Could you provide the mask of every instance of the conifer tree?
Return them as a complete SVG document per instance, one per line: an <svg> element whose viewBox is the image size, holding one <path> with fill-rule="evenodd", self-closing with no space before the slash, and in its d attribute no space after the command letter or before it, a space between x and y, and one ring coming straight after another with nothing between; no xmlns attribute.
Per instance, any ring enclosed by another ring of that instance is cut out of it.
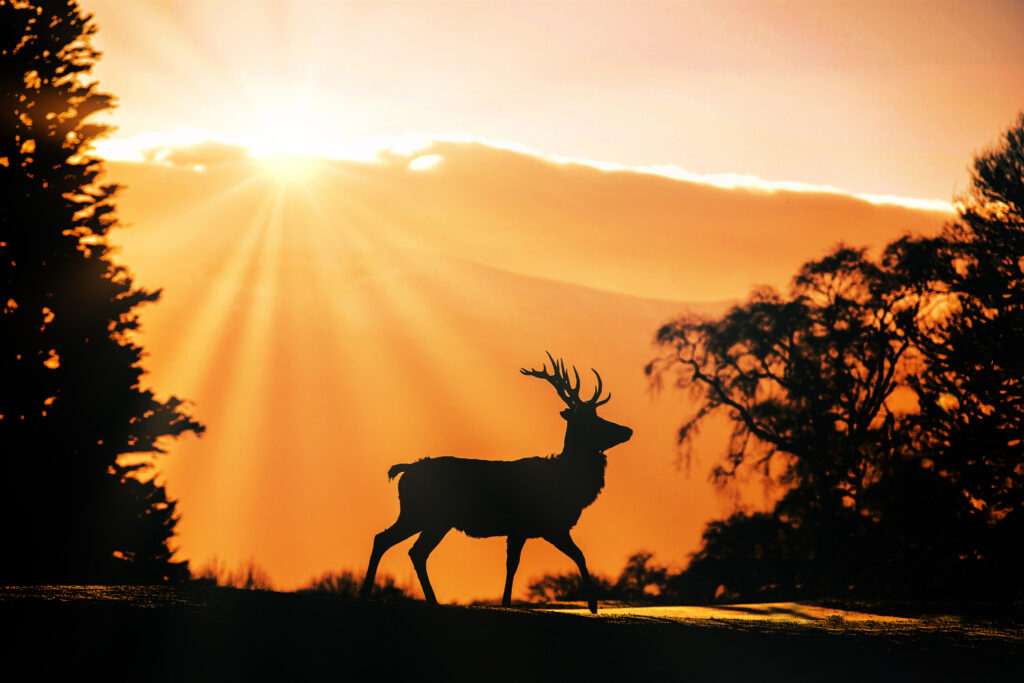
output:
<svg viewBox="0 0 1024 683"><path fill-rule="evenodd" d="M89 41L97 26L74 0L0 0L0 460L0 527L3 531L4 560L0 565L0 582L152 582L187 577L187 564L173 562L169 544L176 523L175 504L156 481L143 477L149 464L126 462L126 456L162 452L161 439L204 430L177 398L160 399L142 384L141 348L132 337L139 327L138 306L159 300L160 291L136 287L128 270L112 261L108 234L117 223L114 200L117 185L99 183L103 163L90 153L92 143L107 127L90 119L112 107L112 97L100 91L90 73L99 55Z"/></svg>

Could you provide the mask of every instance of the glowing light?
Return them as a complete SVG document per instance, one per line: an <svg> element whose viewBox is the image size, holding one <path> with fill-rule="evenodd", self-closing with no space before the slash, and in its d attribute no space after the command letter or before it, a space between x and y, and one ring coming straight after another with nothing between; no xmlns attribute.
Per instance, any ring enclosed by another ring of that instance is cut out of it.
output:
<svg viewBox="0 0 1024 683"><path fill-rule="evenodd" d="M443 161L443 157L439 155L425 155L416 158L409 162L407 167L411 170L420 171L428 170L435 167Z"/></svg>
<svg viewBox="0 0 1024 683"><path fill-rule="evenodd" d="M105 159L113 161L121 161L167 163L168 154L173 150L211 142L248 147L241 140L211 131L184 126L180 126L169 132L147 132L130 137L97 141L93 146L96 154Z"/></svg>
<svg viewBox="0 0 1024 683"><path fill-rule="evenodd" d="M285 183L304 183L310 180L316 173L318 167L317 158L306 155L294 154L274 154L260 157L260 164L266 173Z"/></svg>
<svg viewBox="0 0 1024 683"><path fill-rule="evenodd" d="M260 129L246 136L247 145L255 156L292 155L328 156L328 144L317 123L306 116L298 114L287 114L276 118L266 119Z"/></svg>
<svg viewBox="0 0 1024 683"><path fill-rule="evenodd" d="M952 412L958 410L960 406L960 403L957 397L951 394L945 392L940 394L936 402L941 409L946 412Z"/></svg>

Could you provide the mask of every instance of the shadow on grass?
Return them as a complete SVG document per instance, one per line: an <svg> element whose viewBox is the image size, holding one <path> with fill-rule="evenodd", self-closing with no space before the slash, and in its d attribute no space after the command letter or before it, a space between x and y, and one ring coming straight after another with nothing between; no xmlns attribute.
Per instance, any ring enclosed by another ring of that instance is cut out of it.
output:
<svg viewBox="0 0 1024 683"><path fill-rule="evenodd" d="M778 615L786 615L801 619L818 622L819 618L797 608L785 607L770 604L765 606L747 605L719 605L715 607L720 610L746 613L746 614L767 616Z"/></svg>

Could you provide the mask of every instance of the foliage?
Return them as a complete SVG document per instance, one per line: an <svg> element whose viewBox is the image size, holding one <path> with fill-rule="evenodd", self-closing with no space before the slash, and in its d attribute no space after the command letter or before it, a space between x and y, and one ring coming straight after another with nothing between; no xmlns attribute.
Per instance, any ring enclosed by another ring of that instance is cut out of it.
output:
<svg viewBox="0 0 1024 683"><path fill-rule="evenodd" d="M268 573L252 559L241 563L235 571L229 570L226 565L217 558L213 558L192 576L194 580L219 586L225 586L248 590L274 590L273 583Z"/></svg>
<svg viewBox="0 0 1024 683"><path fill-rule="evenodd" d="M591 575L599 599L612 600L650 601L665 596L665 588L669 575L667 568L652 564L653 554L646 551L640 551L631 556L615 583L599 575ZM579 572L571 572L566 574L547 574L539 578L531 580L528 586L528 596L531 601L549 602L558 601L580 601L588 599L588 593Z"/></svg>
<svg viewBox="0 0 1024 683"><path fill-rule="evenodd" d="M920 331L915 340L927 359L928 371L913 379L922 410L918 419L920 447L954 485L964 514L976 518L975 530L982 542L963 548L965 554L979 561L994 560L1013 575L1024 558L1020 549L1024 531L1024 359L1020 343L1024 337L1024 112L1004 134L999 145L980 154L973 162L971 186L959 200L959 220L948 225L939 239L906 241L890 248L892 260L914 268L951 305L953 312ZM929 257L913 259L921 251Z"/></svg>
<svg viewBox="0 0 1024 683"><path fill-rule="evenodd" d="M744 588L743 598L750 600L772 600L780 596L780 589L785 587L785 598L792 599L801 597L807 580L805 567L796 529L773 514L761 513L750 514L736 513L727 519L709 522L704 532L702 548L692 558L686 572L669 577L666 593L686 602L705 602L715 598L733 598L735 589Z"/></svg>
<svg viewBox="0 0 1024 683"><path fill-rule="evenodd" d="M299 592L321 594L350 599L358 599L364 577L348 570L340 572L329 572L320 577L315 579L299 590ZM413 596L411 589L397 585L393 576L378 574L370 596L378 600L412 600Z"/></svg>
<svg viewBox="0 0 1024 683"><path fill-rule="evenodd" d="M640 551L631 556L615 583L614 592L624 600L648 600L664 594L669 573L667 568L663 566L652 564L653 553L645 551Z"/></svg>
<svg viewBox="0 0 1024 683"><path fill-rule="evenodd" d="M1021 595L1020 567L1024 557L1020 542L1024 539L1024 363L1019 344L1024 335L1024 116L1022 112L997 145L979 154L973 162L969 189L957 202L958 219L948 224L938 238L905 238L889 246L884 259L926 288L934 314L909 331L923 359L923 370L908 378L921 410L912 419L913 446L941 481L934 488L927 521L919 511L920 527L941 528L941 539L932 539L922 531L891 542L892 553L909 564L939 544L947 549L939 568L927 567L926 577L947 573L944 589L996 598Z"/></svg>
<svg viewBox="0 0 1024 683"><path fill-rule="evenodd" d="M106 130L90 118L112 107L112 96L98 91L89 74L99 55L89 42L97 27L75 2L0 0L0 363L0 447L5 469L0 488L0 513L6 521L5 555L0 582L149 582L188 577L185 564L173 562L168 544L176 524L175 507L159 484L141 477L149 463L137 454L161 453L160 438L204 430L177 398L161 400L140 384L142 349L131 338L139 326L137 306L159 300L160 292L136 287L127 269L112 262L108 233L115 226L114 185L99 183L102 162L90 155L90 142Z"/></svg>
<svg viewBox="0 0 1024 683"><path fill-rule="evenodd" d="M892 272L869 260L863 251L841 246L823 259L803 265L787 297L767 288L756 292L747 303L734 307L720 320L703 320L689 315L660 328L656 340L670 352L647 367L649 373L659 377L672 371L679 386L694 393L699 409L680 429L679 441L686 446L706 418L723 409L734 425L724 464L715 468L714 477L720 482L735 476L741 465L752 464L767 476L775 474L790 490L778 509L781 519L824 537L845 537L875 512L869 508L867 491L887 465L903 454L905 419L894 393L907 375L913 355L906 331L919 314L918 298L908 296L906 284ZM826 563L844 563L848 548L834 547L821 560Z"/></svg>
<svg viewBox="0 0 1024 683"><path fill-rule="evenodd" d="M713 476L720 480L735 476L738 467L749 459L767 475L775 458L782 461L782 482L804 486L812 493L814 506L834 511L859 505L876 465L898 447L899 410L891 396L906 372L905 361L910 343L905 333L906 323L917 315L917 306L908 302L898 280L865 257L863 250L841 247L823 259L805 264L795 279L791 294L785 298L769 288L755 292L748 303L733 308L720 320L706 321L689 315L660 328L656 341L671 353L647 366L649 375L678 368L677 384L693 390L701 408L680 428L679 443L688 444L704 419L720 408L726 410L734 425L725 464L716 468Z"/></svg>
<svg viewBox="0 0 1024 683"><path fill-rule="evenodd" d="M539 578L531 580L528 585L528 596L531 601L549 602L560 601L587 601L591 595L578 572L571 572L562 574L546 574ZM593 592L597 598L603 600L612 599L612 583L603 576L591 574L591 578L594 588Z"/></svg>
<svg viewBox="0 0 1024 683"><path fill-rule="evenodd" d="M712 474L719 483L730 480L746 465L786 486L786 492L770 514L739 514L707 526L703 547L675 589L739 587L752 596L783 590L789 594L996 595L1019 594L1024 482L1021 427L1024 422L1024 362L1019 351L1024 332L1024 114L998 146L975 159L971 190L960 201L959 219L934 238L906 236L888 246L878 261L844 245L800 269L787 296L765 288L715 321L685 316L660 328L656 341L666 352L646 369L657 382L669 377L695 397L696 411L679 430L680 445L688 447L701 424L712 414L723 411L734 426L723 463Z"/></svg>

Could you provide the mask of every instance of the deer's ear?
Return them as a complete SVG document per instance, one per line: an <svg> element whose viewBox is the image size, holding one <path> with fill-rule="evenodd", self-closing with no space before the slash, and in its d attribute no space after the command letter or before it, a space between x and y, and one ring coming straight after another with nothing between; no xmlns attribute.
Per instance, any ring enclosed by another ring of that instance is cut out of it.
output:
<svg viewBox="0 0 1024 683"><path fill-rule="evenodd" d="M567 408L560 412L561 417L567 421L568 421L572 413L571 409Z"/></svg>

